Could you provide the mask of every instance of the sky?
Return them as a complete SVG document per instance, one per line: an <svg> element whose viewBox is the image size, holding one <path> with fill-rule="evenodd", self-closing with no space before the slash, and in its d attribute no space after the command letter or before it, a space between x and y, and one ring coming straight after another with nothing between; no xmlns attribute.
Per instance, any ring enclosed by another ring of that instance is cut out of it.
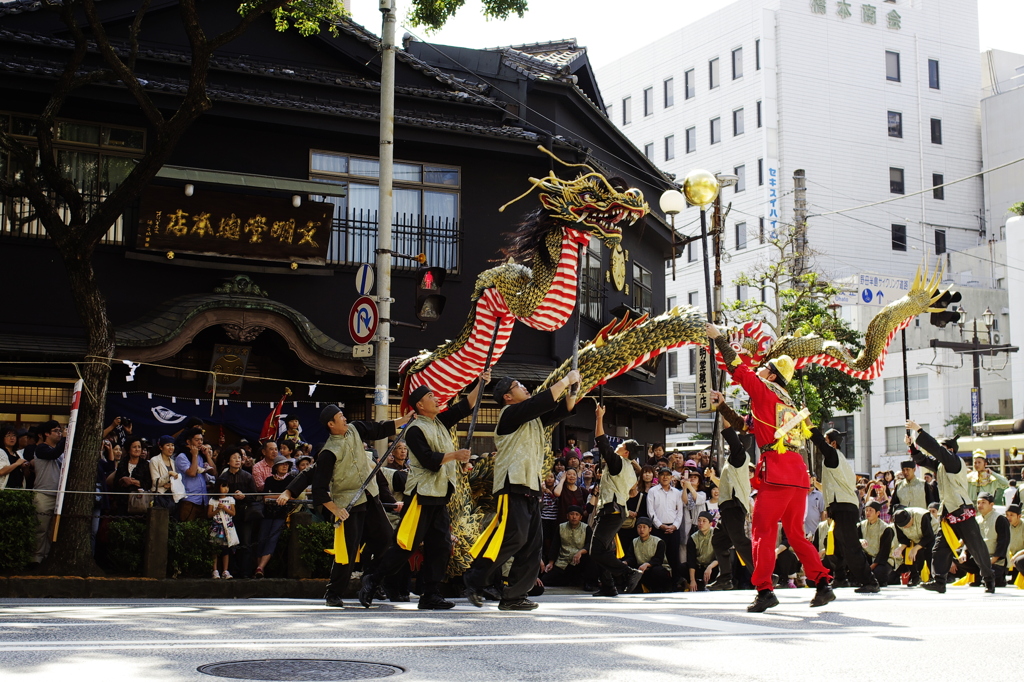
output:
<svg viewBox="0 0 1024 682"><path fill-rule="evenodd" d="M410 0L396 0L399 14L398 38L408 31L420 39L441 44L478 48L576 38L579 44L587 47L591 64L598 68L628 54L632 51L725 6L727 2L688 0L530 0L528 10L522 19L513 17L505 21L483 20L480 0L469 0L441 31L428 35L423 29L406 26L404 19ZM1020 0L979 0L980 50L997 49L1024 54L1024 3ZM350 0L355 21L379 35L381 22L377 0Z"/></svg>

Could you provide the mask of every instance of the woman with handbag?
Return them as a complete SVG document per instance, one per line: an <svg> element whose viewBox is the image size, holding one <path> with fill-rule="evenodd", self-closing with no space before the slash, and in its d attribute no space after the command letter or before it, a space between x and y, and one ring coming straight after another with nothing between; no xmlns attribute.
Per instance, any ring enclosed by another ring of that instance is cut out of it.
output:
<svg viewBox="0 0 1024 682"><path fill-rule="evenodd" d="M148 464L142 456L143 450L141 437L129 437L125 443L123 455L115 471L107 479L107 483L116 493L129 493L114 496L115 514L144 514L149 506L149 495L146 491L152 490L152 482Z"/></svg>
<svg viewBox="0 0 1024 682"><path fill-rule="evenodd" d="M155 494L153 502L154 506L158 506L168 509L171 516L173 516L179 499L184 496L184 488L175 467L174 456L174 437L165 434L158 439L158 454L149 461L149 469L152 482L152 490ZM179 492L175 492L174 487L179 488Z"/></svg>

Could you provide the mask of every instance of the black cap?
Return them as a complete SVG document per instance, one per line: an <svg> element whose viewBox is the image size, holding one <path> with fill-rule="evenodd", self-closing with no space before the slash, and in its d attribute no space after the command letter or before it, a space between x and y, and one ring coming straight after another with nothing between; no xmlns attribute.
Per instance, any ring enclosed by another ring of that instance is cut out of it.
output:
<svg viewBox="0 0 1024 682"><path fill-rule="evenodd" d="M957 453L959 451L958 442L958 437L950 437L948 438L943 438L939 440L940 445L946 447L952 451L953 453Z"/></svg>
<svg viewBox="0 0 1024 682"><path fill-rule="evenodd" d="M505 404L503 396L510 391L516 380L510 376L506 376L498 380L493 392L493 397L495 402L502 406Z"/></svg>
<svg viewBox="0 0 1024 682"><path fill-rule="evenodd" d="M912 469L916 469L916 462L913 460L905 460L900 463L901 469L908 468Z"/></svg>
<svg viewBox="0 0 1024 682"><path fill-rule="evenodd" d="M873 509L877 512L881 512L882 506L878 501L873 500L866 504L865 509L869 507Z"/></svg>
<svg viewBox="0 0 1024 682"><path fill-rule="evenodd" d="M578 513L582 515L584 513L582 507L576 505L572 505L567 508L566 513Z"/></svg>
<svg viewBox="0 0 1024 682"><path fill-rule="evenodd" d="M431 388L425 385L421 385L414 389L409 396L408 401L409 406L415 410L418 402L429 393L433 391Z"/></svg>
<svg viewBox="0 0 1024 682"><path fill-rule="evenodd" d="M714 522L714 517L712 513L708 511L703 511L698 514L698 518L705 518L710 522Z"/></svg>
<svg viewBox="0 0 1024 682"><path fill-rule="evenodd" d="M984 499L994 504L995 499L993 494L984 490L983 492L979 493L978 498L979 500Z"/></svg>
<svg viewBox="0 0 1024 682"><path fill-rule="evenodd" d="M1015 513L1019 515L1021 514L1021 506L1017 504L1012 504L1006 507L1006 512L1010 512Z"/></svg>
<svg viewBox="0 0 1024 682"><path fill-rule="evenodd" d="M658 476L660 476L665 473L672 474L673 472L672 470L666 467L663 467L658 470Z"/></svg>
<svg viewBox="0 0 1024 682"><path fill-rule="evenodd" d="M319 416L319 420L322 425L326 427L328 423L334 419L335 415L336 415L343 410L336 405L331 404L324 407Z"/></svg>
<svg viewBox="0 0 1024 682"><path fill-rule="evenodd" d="M928 509L935 509L937 510L941 508L941 506L939 502L933 502L928 504Z"/></svg>
<svg viewBox="0 0 1024 682"><path fill-rule="evenodd" d="M636 526L643 525L647 525L650 529L654 527L653 521L647 517L638 517L635 523Z"/></svg>
<svg viewBox="0 0 1024 682"><path fill-rule="evenodd" d="M905 527L911 521L912 517L909 511L905 509L901 509L896 511L893 518L898 527Z"/></svg>

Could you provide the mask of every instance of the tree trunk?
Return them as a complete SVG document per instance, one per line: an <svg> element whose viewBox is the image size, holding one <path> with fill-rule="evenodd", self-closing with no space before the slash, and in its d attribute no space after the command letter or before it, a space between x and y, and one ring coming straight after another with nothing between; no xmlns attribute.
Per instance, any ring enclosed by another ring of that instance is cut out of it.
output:
<svg viewBox="0 0 1024 682"><path fill-rule="evenodd" d="M65 494L58 537L41 568L45 574L89 576L102 574L92 555L90 534L97 466L101 451L101 438L110 367L102 358L113 358L114 346L113 334L106 312L106 303L97 283L92 263L93 248L72 242L57 244L69 276L73 300L87 334L87 356L79 367L84 386L80 403L75 438L70 458L66 491L87 491L91 494ZM69 229L73 233L82 227L73 225Z"/></svg>

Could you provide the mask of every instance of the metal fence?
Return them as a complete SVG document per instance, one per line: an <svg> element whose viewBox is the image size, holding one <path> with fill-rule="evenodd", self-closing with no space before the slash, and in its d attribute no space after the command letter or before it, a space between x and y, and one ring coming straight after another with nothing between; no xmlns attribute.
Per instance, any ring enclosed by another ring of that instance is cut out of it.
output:
<svg viewBox="0 0 1024 682"><path fill-rule="evenodd" d="M460 248L462 237L460 223L450 218L402 214L397 214L392 227L393 242L392 249L399 253L412 255L426 253L427 265L433 267L443 267L450 272L458 272L460 268ZM350 210L347 216L337 217L333 220L332 234L327 256L328 265L375 263L379 229L376 211ZM408 269L419 267L419 263L404 259L395 259L393 267L397 269Z"/></svg>
<svg viewBox="0 0 1024 682"><path fill-rule="evenodd" d="M37 217L34 209L27 198L9 197L0 194L0 236L31 238L44 238L48 236L44 227ZM125 226L135 219L136 208L132 207L118 218L101 240L99 244L110 245L125 245ZM52 192L49 198L57 203L58 211L62 219L66 222L70 221L71 213L70 208ZM102 201L102 197L92 194L83 194L87 207L87 214L91 215L96 206Z"/></svg>

